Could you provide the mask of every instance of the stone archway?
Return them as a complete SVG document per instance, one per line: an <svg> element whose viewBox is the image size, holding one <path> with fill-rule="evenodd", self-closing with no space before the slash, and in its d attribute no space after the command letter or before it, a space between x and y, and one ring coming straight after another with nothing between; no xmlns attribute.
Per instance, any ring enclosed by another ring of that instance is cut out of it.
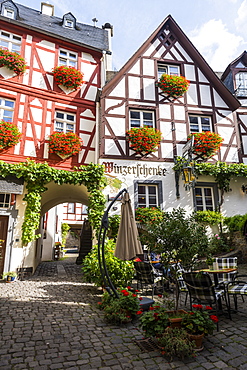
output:
<svg viewBox="0 0 247 370"><path fill-rule="evenodd" d="M85 185L73 185L67 184L59 185L53 182L46 185L47 189L42 195L41 204L41 221L42 221L44 215L48 213L48 231L44 236L43 227L43 223L41 222L40 227L40 232L42 237L37 240L36 245L35 252L36 266L43 260L49 260L53 259L53 250L55 238L56 229L57 221L58 216L60 216L59 221L60 223L61 219L61 215L56 214L56 208L53 208L63 203L80 203L87 206L88 204L88 198L89 194Z"/></svg>

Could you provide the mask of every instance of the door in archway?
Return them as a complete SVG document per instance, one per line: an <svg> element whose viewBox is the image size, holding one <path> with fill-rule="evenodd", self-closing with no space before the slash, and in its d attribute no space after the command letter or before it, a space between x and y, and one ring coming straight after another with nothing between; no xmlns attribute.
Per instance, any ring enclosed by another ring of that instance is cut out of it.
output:
<svg viewBox="0 0 247 370"><path fill-rule="evenodd" d="M5 253L6 249L6 245L7 233L8 223L9 217L7 216L0 216L0 253L0 275L2 275L4 266ZM1 242L2 241L3 239L3 242Z"/></svg>

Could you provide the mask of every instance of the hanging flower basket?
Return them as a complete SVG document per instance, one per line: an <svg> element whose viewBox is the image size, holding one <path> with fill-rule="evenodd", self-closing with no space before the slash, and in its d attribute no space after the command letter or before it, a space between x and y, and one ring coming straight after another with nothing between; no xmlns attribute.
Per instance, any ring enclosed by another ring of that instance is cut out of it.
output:
<svg viewBox="0 0 247 370"><path fill-rule="evenodd" d="M127 131L126 133L130 142L130 148L138 153L142 153L141 154L145 153L147 154L156 151L160 145L161 139L161 133L160 131L153 128L145 127L141 127L143 128L133 128Z"/></svg>
<svg viewBox="0 0 247 370"><path fill-rule="evenodd" d="M53 69L53 73L55 81L58 85L62 85L64 87L68 89L77 89L82 85L83 81L83 73L80 71L72 67L62 66L58 66Z"/></svg>
<svg viewBox="0 0 247 370"><path fill-rule="evenodd" d="M83 143L81 139L81 138L74 133L70 132L70 133L55 132L49 136L49 152L51 153L55 153L64 159L76 154L80 151Z"/></svg>
<svg viewBox="0 0 247 370"><path fill-rule="evenodd" d="M13 146L17 144L19 141L22 135L16 125L10 122L6 122L2 120L0 122L0 150L2 150Z"/></svg>
<svg viewBox="0 0 247 370"><path fill-rule="evenodd" d="M24 73L26 69L26 63L24 59L18 53L12 52L6 49L0 49L0 67L2 67L4 66L13 71L18 75L20 75Z"/></svg>
<svg viewBox="0 0 247 370"><path fill-rule="evenodd" d="M188 90L190 82L184 77L182 76L170 75L166 74L162 74L158 83L158 86L167 97L177 98L183 96L186 91Z"/></svg>
<svg viewBox="0 0 247 370"><path fill-rule="evenodd" d="M211 157L216 154L216 153L219 149L223 141L223 138L218 134L213 132L207 131L206 132L196 133L189 135L188 139L189 141L192 137L193 134L194 138L194 144L192 149L192 153L196 155L197 155L203 159L206 159Z"/></svg>

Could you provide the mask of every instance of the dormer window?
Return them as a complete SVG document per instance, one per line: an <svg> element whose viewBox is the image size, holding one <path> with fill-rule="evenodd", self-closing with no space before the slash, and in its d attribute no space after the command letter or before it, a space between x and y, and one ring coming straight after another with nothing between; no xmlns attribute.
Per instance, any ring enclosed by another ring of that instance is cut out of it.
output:
<svg viewBox="0 0 247 370"><path fill-rule="evenodd" d="M73 15L73 14L69 12L70 13L65 14L63 17L62 25L67 28L75 29L76 27L76 19Z"/></svg>
<svg viewBox="0 0 247 370"><path fill-rule="evenodd" d="M4 16L5 16L9 18L14 19L14 10L8 8L4 8Z"/></svg>
<svg viewBox="0 0 247 370"><path fill-rule="evenodd" d="M66 19L65 22L65 27L72 28L73 28L73 22L70 20Z"/></svg>
<svg viewBox="0 0 247 370"><path fill-rule="evenodd" d="M0 13L1 15L11 19L17 19L18 17L18 10L17 6L13 3L14 2L10 0L6 0L2 2L0 6Z"/></svg>

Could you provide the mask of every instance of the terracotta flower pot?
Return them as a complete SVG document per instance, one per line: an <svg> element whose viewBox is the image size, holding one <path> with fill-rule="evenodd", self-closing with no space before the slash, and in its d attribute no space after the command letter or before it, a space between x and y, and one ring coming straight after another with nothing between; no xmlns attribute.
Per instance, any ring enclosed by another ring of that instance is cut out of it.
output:
<svg viewBox="0 0 247 370"><path fill-rule="evenodd" d="M168 319L170 323L170 327L173 328L178 327L176 328L181 328L182 316L187 313L185 310L179 310L175 311L175 310L173 311L167 311L167 314L170 315L171 315ZM179 317L179 314L181 314L181 317ZM176 317L172 317L173 314L173 316L177 316Z"/></svg>
<svg viewBox="0 0 247 370"><path fill-rule="evenodd" d="M203 349L202 342L203 344L204 333L200 334L190 334L188 333L189 340L194 342L195 344L195 350L201 350Z"/></svg>

